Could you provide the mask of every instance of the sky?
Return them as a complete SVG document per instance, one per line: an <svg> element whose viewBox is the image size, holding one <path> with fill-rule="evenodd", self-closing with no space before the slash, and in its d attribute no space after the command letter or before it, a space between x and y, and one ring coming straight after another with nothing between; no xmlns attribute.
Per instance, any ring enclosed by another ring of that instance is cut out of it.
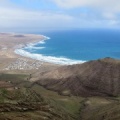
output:
<svg viewBox="0 0 120 120"><path fill-rule="evenodd" d="M10 30L23 31L28 31L47 30L63 30L70 29L95 28L96 28L119 29L120 25L120 0L0 0L0 31Z"/></svg>

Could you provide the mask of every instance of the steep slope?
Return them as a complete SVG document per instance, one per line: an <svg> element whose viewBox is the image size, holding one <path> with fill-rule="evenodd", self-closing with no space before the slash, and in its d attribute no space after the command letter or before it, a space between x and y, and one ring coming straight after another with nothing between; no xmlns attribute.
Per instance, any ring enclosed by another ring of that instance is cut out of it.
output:
<svg viewBox="0 0 120 120"><path fill-rule="evenodd" d="M55 101L55 103L50 99L45 97L43 94L41 96L41 91L38 90L41 89L35 86L35 91L34 88L33 88L35 84L28 81L27 78L29 77L28 75L14 74L7 74L4 73L0 74L0 120L22 120L20 119L27 120L73 120L75 119L74 114L72 114L68 111L59 105L60 104L56 105L57 104ZM47 92L46 94L48 94Z"/></svg>
<svg viewBox="0 0 120 120"><path fill-rule="evenodd" d="M36 83L41 85L48 89L53 90L65 95L71 95L88 96L99 95L116 96L120 94L120 61L110 58L104 58L106 59L101 59L94 61L87 62L83 64L67 66L64 66L52 71L44 73L41 73L39 79L38 77L38 81Z"/></svg>
<svg viewBox="0 0 120 120"><path fill-rule="evenodd" d="M97 107L93 109L88 108L82 111L81 116L81 120L120 120L120 103L116 102L118 103L111 103L111 104L98 107Z"/></svg>
<svg viewBox="0 0 120 120"><path fill-rule="evenodd" d="M26 88L19 90L9 91L1 89L0 90L1 95L0 98L0 120L22 120L20 119L27 120L74 120L74 118L69 114L63 110L59 109L61 108L56 108L56 106L51 106L51 104L46 101L45 100L41 95L36 93L35 91L30 89L24 89Z"/></svg>

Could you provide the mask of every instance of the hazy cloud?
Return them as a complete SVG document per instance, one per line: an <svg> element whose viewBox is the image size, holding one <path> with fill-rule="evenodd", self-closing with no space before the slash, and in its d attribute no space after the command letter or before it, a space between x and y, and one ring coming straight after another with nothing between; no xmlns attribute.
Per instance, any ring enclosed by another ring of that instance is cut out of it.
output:
<svg viewBox="0 0 120 120"><path fill-rule="evenodd" d="M51 2L50 1L55 3L52 7L56 4L60 8L59 11L55 9L56 10L49 11L51 10L43 10L45 11L40 10L40 9L36 11L31 6L31 9L23 8L22 5L19 5L19 6L13 3L12 0L0 0L0 28L10 28L14 27L21 28L31 28L50 29L54 29L52 28L59 29L77 28L98 27L119 27L120 23L120 18L118 14L120 11L120 0L74 0L46 0L46 4L47 6L47 1ZM73 15L76 14L76 8L85 8L83 9L90 8L94 10L90 12L82 12L77 11L77 15ZM41 1L39 0L27 0L29 3L29 1L32 2ZM74 9L72 14L71 14L70 10Z"/></svg>
<svg viewBox="0 0 120 120"><path fill-rule="evenodd" d="M64 8L68 8L83 7L92 7L100 9L105 9L103 10L109 11L110 10L111 11L120 12L120 0L51 0L53 1L59 6Z"/></svg>
<svg viewBox="0 0 120 120"><path fill-rule="evenodd" d="M0 7L0 26L2 27L6 26L4 27L34 27L45 28L45 27L47 28L54 27L52 28L57 27L64 27L62 28L68 27L71 22L72 22L74 18L71 16L64 14L48 12L38 11L30 11L21 9L17 9L5 8Z"/></svg>
<svg viewBox="0 0 120 120"><path fill-rule="evenodd" d="M109 27L114 26L114 27L118 25L119 25L120 21L120 16L119 18L120 10L120 0L52 0L54 3L63 9L71 10L71 9L73 10L77 8L91 9L94 10L89 13L85 12L84 13L80 13L80 18L85 20L86 21L86 25L89 21L93 20L91 21L97 26L102 23L104 25L108 27L109 25Z"/></svg>

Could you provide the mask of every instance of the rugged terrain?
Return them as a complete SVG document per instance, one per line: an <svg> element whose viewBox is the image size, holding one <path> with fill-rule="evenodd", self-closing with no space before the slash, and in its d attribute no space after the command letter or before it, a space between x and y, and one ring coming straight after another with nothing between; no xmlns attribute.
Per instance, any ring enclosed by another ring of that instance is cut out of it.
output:
<svg viewBox="0 0 120 120"><path fill-rule="evenodd" d="M5 33L0 33L0 94L0 120L22 120L20 119L27 120L120 120L120 60L117 60L110 58L101 59L87 62L83 64L65 66L61 66L43 62L20 56L15 54L14 50L22 47L26 44L43 40L43 36L37 35L32 35Z"/></svg>
<svg viewBox="0 0 120 120"><path fill-rule="evenodd" d="M44 98L44 96L41 96L40 92L35 92L37 91L31 88L34 86L34 85L28 81L26 81L27 75L22 75L16 74L18 75L5 74L1 74L0 77L0 85L1 83L0 90L0 120L22 120L20 119L27 120L66 120L73 120L75 119L73 115L69 113L60 107L58 107L51 103L48 99Z"/></svg>
<svg viewBox="0 0 120 120"><path fill-rule="evenodd" d="M120 61L110 58L104 58L106 59L101 59L84 63L84 64L77 65L63 66L52 69L47 69L43 72L38 69L36 72L36 70L30 74L25 74L27 73L21 74L23 69L19 70L19 75L17 71L11 69L11 74L7 70L0 74L0 120L22 120L20 119L27 120L120 120L120 108L119 81Z"/></svg>
<svg viewBox="0 0 120 120"><path fill-rule="evenodd" d="M61 67L52 71L40 73L37 83L45 87L45 88L59 92L60 94L67 95L84 96L119 96L120 94L120 61L110 58L104 58L106 59L101 59L93 61L90 61L83 64L66 66Z"/></svg>

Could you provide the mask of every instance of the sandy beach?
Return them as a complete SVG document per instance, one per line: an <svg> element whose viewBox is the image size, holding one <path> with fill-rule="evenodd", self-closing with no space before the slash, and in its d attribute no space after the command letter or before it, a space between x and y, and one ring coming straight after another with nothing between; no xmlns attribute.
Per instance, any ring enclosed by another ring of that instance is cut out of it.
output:
<svg viewBox="0 0 120 120"><path fill-rule="evenodd" d="M7 33L0 33L0 71L4 72L17 73L22 73L30 71L29 72L29 73L33 72L38 71L39 68L39 71L45 71L47 70L56 68L59 65L50 64L52 63L47 63L40 61L36 60L26 57L21 56L15 53L15 50L21 48L30 43L34 43L45 40L45 36L41 35L27 34L23 34Z"/></svg>
<svg viewBox="0 0 120 120"><path fill-rule="evenodd" d="M25 46L26 44L31 43L37 42L45 39L45 37L41 35L26 34L22 34L8 33L0 33L0 47L1 53L0 51L0 56L3 56L9 58L14 58L19 56L15 54L14 51L15 49L20 48Z"/></svg>

